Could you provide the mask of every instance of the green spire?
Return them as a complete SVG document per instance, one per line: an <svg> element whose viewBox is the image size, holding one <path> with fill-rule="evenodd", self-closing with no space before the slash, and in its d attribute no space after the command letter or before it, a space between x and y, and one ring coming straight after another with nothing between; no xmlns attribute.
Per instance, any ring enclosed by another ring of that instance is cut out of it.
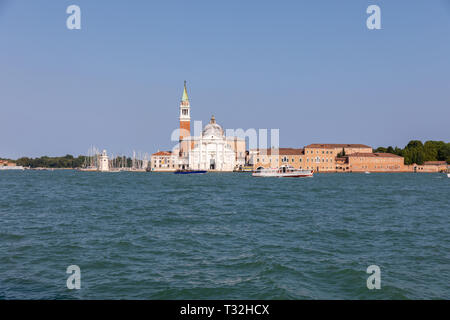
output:
<svg viewBox="0 0 450 320"><path fill-rule="evenodd" d="M186 81L184 81L184 89L182 99L182 101L187 101L189 100L187 92L186 83Z"/></svg>

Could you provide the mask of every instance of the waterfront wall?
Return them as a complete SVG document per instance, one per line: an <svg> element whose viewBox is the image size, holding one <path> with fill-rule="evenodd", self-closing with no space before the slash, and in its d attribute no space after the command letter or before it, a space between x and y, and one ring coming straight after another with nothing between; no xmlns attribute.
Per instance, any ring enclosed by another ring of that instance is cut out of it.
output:
<svg viewBox="0 0 450 320"><path fill-rule="evenodd" d="M422 165L404 165L404 157L389 153L373 153L371 148L363 145L350 145L346 148L341 145L334 146L327 144L316 144L307 146L303 149L281 148L277 150L265 149L250 151L250 156L252 160L254 170L261 168L277 168L283 166L290 166L297 169L313 170L315 172L418 172L444 172L448 169L445 161L432 161L426 162Z"/></svg>

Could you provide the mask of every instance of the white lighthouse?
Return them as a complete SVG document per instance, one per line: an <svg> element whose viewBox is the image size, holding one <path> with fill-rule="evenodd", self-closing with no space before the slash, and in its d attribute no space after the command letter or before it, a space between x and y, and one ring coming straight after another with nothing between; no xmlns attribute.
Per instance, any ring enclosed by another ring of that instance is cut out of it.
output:
<svg viewBox="0 0 450 320"><path fill-rule="evenodd" d="M105 151L104 149L102 153L100 156L99 171L101 172L105 172L109 171L109 161L107 153L106 149Z"/></svg>

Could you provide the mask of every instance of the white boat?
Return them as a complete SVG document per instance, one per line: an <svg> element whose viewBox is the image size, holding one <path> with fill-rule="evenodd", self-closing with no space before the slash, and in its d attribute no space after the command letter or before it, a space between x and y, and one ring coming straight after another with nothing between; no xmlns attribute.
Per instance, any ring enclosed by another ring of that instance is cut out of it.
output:
<svg viewBox="0 0 450 320"><path fill-rule="evenodd" d="M450 173L447 173L447 177L450 178Z"/></svg>
<svg viewBox="0 0 450 320"><path fill-rule="evenodd" d="M313 172L312 170L308 170L296 169L292 167L288 166L290 167L282 166L284 167L267 169L265 168L260 168L253 172L252 176L255 177L297 177L295 178L302 177L313 177Z"/></svg>
<svg viewBox="0 0 450 320"><path fill-rule="evenodd" d="M365 171L365 174L370 174L370 172L369 171Z"/></svg>
<svg viewBox="0 0 450 320"><path fill-rule="evenodd" d="M24 167L22 166L0 166L0 170L24 170Z"/></svg>
<svg viewBox="0 0 450 320"><path fill-rule="evenodd" d="M97 172L98 170L98 168L96 167L88 167L84 168L79 168L78 171L85 172Z"/></svg>

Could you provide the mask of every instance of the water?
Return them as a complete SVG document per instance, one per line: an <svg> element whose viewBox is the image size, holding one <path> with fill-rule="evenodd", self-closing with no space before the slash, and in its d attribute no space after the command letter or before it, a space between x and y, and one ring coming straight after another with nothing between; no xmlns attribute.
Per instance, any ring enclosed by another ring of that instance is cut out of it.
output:
<svg viewBox="0 0 450 320"><path fill-rule="evenodd" d="M0 172L0 299L318 299L450 299L450 180L441 174L320 174L311 179L253 178L247 174L180 175L151 173L87 173L70 171L26 172ZM81 268L81 290L68 290L66 268L73 263ZM374 263L381 268L381 290L368 290L366 268Z"/></svg>

